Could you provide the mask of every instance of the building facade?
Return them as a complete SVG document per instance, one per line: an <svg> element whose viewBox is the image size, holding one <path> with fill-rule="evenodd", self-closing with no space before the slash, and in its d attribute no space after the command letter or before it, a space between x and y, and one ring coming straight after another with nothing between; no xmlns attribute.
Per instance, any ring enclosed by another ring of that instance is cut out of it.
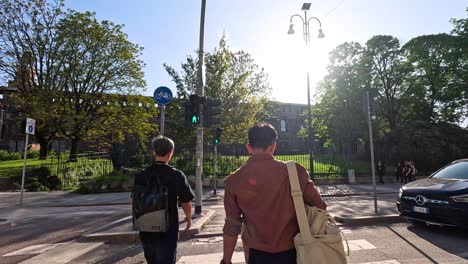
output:
<svg viewBox="0 0 468 264"><path fill-rule="evenodd" d="M298 133L305 125L307 105L305 104L282 103L278 103L279 108L277 114L277 119L271 121L272 125L277 129L278 135L277 153L307 153L307 138L298 138Z"/></svg>

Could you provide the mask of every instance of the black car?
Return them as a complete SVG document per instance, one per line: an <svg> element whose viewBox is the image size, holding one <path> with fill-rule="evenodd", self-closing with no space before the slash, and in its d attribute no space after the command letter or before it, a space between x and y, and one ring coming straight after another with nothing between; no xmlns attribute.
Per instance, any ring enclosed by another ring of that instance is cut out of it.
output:
<svg viewBox="0 0 468 264"><path fill-rule="evenodd" d="M401 215L411 220L428 224L447 226L454 226L464 228L468 228L468 159L461 159L453 162L434 173L427 178L408 183L401 188L399 194L397 204L397 209Z"/></svg>

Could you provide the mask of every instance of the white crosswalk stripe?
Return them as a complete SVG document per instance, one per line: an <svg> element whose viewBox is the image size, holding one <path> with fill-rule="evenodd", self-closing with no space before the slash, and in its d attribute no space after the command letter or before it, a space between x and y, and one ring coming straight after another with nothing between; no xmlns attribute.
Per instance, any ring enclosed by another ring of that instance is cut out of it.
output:
<svg viewBox="0 0 468 264"><path fill-rule="evenodd" d="M371 249L375 249L376 247L366 240L364 239L361 239L357 240L348 240L349 247L350 251L354 251ZM346 242L343 242L346 249Z"/></svg>
<svg viewBox="0 0 468 264"><path fill-rule="evenodd" d="M45 263L64 264L80 256L89 252L103 244L103 242L89 243L68 242L47 251L30 259L24 261L19 264L41 264Z"/></svg>
<svg viewBox="0 0 468 264"><path fill-rule="evenodd" d="M64 243L58 243L56 244L42 244L30 246L7 254L3 255L3 257L17 256L24 255L31 255L40 254L52 249L63 244Z"/></svg>
<svg viewBox="0 0 468 264"><path fill-rule="evenodd" d="M213 254L197 255L185 256L181 257L177 263L182 264L218 264L222 257L222 253L211 253ZM376 249L376 247L365 239L360 239L356 240L348 240L349 248L350 252L355 251ZM209 244L222 243L222 237L218 237L199 239L195 240L192 244L193 245ZM244 256L243 252L234 252L232 263L244 263ZM395 260L386 260L386 261L363 263L364 264L401 264ZM238 242L238 247L242 247L242 244ZM347 250L346 244L344 244L345 250Z"/></svg>
<svg viewBox="0 0 468 264"><path fill-rule="evenodd" d="M223 253L212 253L214 254L197 255L185 256L181 257L177 263L180 264L202 264L200 263L207 264L218 264L222 258L223 257ZM245 262L244 253L242 252L234 252L231 262L234 264L238 264L243 263Z"/></svg>
<svg viewBox="0 0 468 264"><path fill-rule="evenodd" d="M401 264L401 263L393 259L391 260L387 260L374 262L360 263L361 264Z"/></svg>

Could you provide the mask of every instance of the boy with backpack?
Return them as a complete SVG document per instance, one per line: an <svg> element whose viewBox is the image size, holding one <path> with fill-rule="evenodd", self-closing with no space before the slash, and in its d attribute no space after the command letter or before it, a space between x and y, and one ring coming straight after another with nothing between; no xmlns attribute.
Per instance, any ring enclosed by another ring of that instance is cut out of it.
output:
<svg viewBox="0 0 468 264"><path fill-rule="evenodd" d="M140 239L144 250L144 254L148 264L175 264L176 260L176 253L179 227L178 210L178 202L179 200L185 215L186 225L186 229L189 229L191 225L191 212L194 195L184 173L168 164L173 154L174 148L174 142L169 138L162 136L158 136L152 140L152 153L156 162L135 176L134 183L134 188L132 194L132 208L134 219L134 225L139 232Z"/></svg>

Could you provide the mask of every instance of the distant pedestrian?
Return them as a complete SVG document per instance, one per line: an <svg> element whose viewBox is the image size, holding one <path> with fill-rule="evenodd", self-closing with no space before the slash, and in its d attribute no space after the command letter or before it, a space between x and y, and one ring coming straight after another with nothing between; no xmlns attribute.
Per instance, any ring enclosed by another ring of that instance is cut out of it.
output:
<svg viewBox="0 0 468 264"><path fill-rule="evenodd" d="M398 161L395 169L396 182L399 183L397 182L403 183L403 172L404 166L402 162L400 161Z"/></svg>
<svg viewBox="0 0 468 264"><path fill-rule="evenodd" d="M406 183L410 182L410 176L412 169L410 165L410 162L409 161L405 161L404 163L403 172L404 183L406 184Z"/></svg>
<svg viewBox="0 0 468 264"><path fill-rule="evenodd" d="M409 177L409 181L415 181L416 179L416 177L415 176L417 172L414 161L409 161L410 170Z"/></svg>
<svg viewBox="0 0 468 264"><path fill-rule="evenodd" d="M169 165L168 164L173 154L174 148L174 143L170 138L159 136L152 140L152 153L156 162L135 176L134 184L134 188L154 190L163 185L167 191L167 227L165 232L139 232L140 239L142 243L145 257L148 264L172 264L176 263L176 252L179 228L178 209L178 201L180 201L185 216L186 224L186 229L190 228L192 222L191 218L192 202L194 195L183 172ZM155 204L158 195L152 195ZM133 197L134 207L135 212L136 197Z"/></svg>
<svg viewBox="0 0 468 264"><path fill-rule="evenodd" d="M300 232L291 195L287 165L282 161L277 160L272 156L276 148L277 132L270 124L260 124L249 129L247 149L251 156L245 164L235 172L226 178L224 202L226 217L223 233L224 252L221 263L231 264L231 259L236 246L238 236L241 232L244 247L248 247L248 254L246 254L246 264L283 264L296 263L296 252L294 244L294 236ZM305 168L296 163L300 187L303 193L304 202L311 206L315 206L321 209L326 209L326 205L311 180Z"/></svg>
<svg viewBox="0 0 468 264"><path fill-rule="evenodd" d="M383 176L385 175L385 169L386 171L385 164L383 161L379 160L377 164L377 173L379 177L379 182L380 184L384 184Z"/></svg>

